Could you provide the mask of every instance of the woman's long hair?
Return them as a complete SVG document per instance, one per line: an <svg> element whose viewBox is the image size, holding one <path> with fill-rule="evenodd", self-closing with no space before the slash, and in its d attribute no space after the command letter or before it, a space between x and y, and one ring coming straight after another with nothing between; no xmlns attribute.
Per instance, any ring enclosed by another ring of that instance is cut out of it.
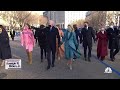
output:
<svg viewBox="0 0 120 90"><path fill-rule="evenodd" d="M29 30L30 28L31 30L31 26L27 23L25 23L24 26L24 28L27 24Z"/></svg>
<svg viewBox="0 0 120 90"><path fill-rule="evenodd" d="M70 25L68 25L68 31L73 32L74 30L72 26ZM69 27L70 27L70 28L69 29Z"/></svg>

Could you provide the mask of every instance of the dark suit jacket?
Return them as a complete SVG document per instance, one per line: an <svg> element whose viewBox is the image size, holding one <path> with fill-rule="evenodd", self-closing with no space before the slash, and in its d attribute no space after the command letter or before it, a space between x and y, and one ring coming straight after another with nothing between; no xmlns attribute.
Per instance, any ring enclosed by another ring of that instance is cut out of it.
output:
<svg viewBox="0 0 120 90"><path fill-rule="evenodd" d="M37 37L38 39L37 34L39 30L39 28L34 28L36 27L32 28L35 29L34 36L35 40Z"/></svg>
<svg viewBox="0 0 120 90"><path fill-rule="evenodd" d="M88 47L92 47L92 38L93 38L95 42L95 32L92 27L88 27L88 31L86 28L82 28L81 33L80 42L82 43L83 41L83 47L90 46Z"/></svg>
<svg viewBox="0 0 120 90"><path fill-rule="evenodd" d="M58 45L60 45L60 38L59 34L58 29L53 26L51 31L50 32L50 27L48 27L46 28L47 40L47 48L52 48L50 47L54 48L55 51L56 49L56 38L58 38Z"/></svg>
<svg viewBox="0 0 120 90"><path fill-rule="evenodd" d="M39 28L36 34L36 37L38 37L38 42L41 48L46 48L47 43L47 39L46 28L41 29Z"/></svg>
<svg viewBox="0 0 120 90"><path fill-rule="evenodd" d="M15 37L15 32L13 29L13 34L11 30L10 33L11 37Z"/></svg>
<svg viewBox="0 0 120 90"><path fill-rule="evenodd" d="M81 37L81 34L79 30L77 28L75 31L77 41L79 42L79 39L77 39Z"/></svg>

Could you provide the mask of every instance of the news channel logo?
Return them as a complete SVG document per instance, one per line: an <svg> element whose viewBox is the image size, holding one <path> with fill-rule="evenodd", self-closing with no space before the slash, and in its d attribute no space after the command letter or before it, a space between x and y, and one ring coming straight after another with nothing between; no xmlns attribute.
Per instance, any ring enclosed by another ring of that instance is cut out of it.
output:
<svg viewBox="0 0 120 90"><path fill-rule="evenodd" d="M110 67L106 67L108 68L105 68L105 72L103 73L112 73L112 69Z"/></svg>
<svg viewBox="0 0 120 90"><path fill-rule="evenodd" d="M5 62L5 69L7 69L8 71L8 69L12 70L17 69L21 69L21 59L6 59Z"/></svg>

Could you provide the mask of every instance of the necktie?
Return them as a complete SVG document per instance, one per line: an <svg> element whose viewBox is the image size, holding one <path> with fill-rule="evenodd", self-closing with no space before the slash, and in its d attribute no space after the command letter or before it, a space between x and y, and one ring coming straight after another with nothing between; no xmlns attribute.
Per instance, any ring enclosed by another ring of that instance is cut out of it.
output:
<svg viewBox="0 0 120 90"><path fill-rule="evenodd" d="M52 26L50 29L50 33L52 30Z"/></svg>

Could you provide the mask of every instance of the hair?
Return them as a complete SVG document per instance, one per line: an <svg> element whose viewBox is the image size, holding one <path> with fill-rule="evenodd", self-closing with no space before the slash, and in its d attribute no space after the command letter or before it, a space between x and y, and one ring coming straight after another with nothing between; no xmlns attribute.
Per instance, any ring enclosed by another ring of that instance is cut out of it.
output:
<svg viewBox="0 0 120 90"><path fill-rule="evenodd" d="M24 24L27 25L30 30L31 28L31 26L27 23Z"/></svg>
<svg viewBox="0 0 120 90"><path fill-rule="evenodd" d="M86 21L84 23L90 24Z"/></svg>
<svg viewBox="0 0 120 90"><path fill-rule="evenodd" d="M60 29L61 29L60 24L57 24L56 27Z"/></svg>
<svg viewBox="0 0 120 90"><path fill-rule="evenodd" d="M40 25L40 27L42 30L45 26L44 25Z"/></svg>
<svg viewBox="0 0 120 90"><path fill-rule="evenodd" d="M77 28L77 24L73 24L73 28L77 29L75 28Z"/></svg>
<svg viewBox="0 0 120 90"><path fill-rule="evenodd" d="M0 25L0 27L3 31L4 30L6 29L2 26L4 25Z"/></svg>
<svg viewBox="0 0 120 90"><path fill-rule="evenodd" d="M68 28L70 26L72 30L70 31L72 32L75 30L73 28L69 23Z"/></svg>
<svg viewBox="0 0 120 90"><path fill-rule="evenodd" d="M58 24L55 26L60 27L60 25Z"/></svg>

